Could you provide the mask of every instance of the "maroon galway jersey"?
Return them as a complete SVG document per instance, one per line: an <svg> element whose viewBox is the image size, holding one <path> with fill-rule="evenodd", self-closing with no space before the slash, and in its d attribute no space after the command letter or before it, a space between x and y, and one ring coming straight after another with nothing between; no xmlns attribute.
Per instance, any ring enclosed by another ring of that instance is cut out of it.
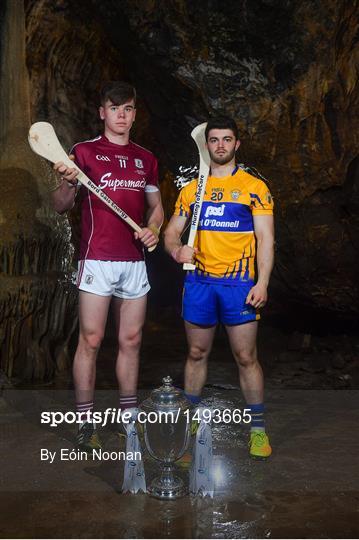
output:
<svg viewBox="0 0 359 540"><path fill-rule="evenodd" d="M94 139L76 144L70 152L75 155L75 162L86 175L97 185L123 210L137 223L142 227L144 218L145 202L145 191L151 191L151 186L158 187L158 169L157 160L151 152L130 141L127 145L119 145L111 142L103 135ZM143 244L139 241L134 239L134 230L97 197L84 186L80 191L81 197L81 229L80 260L89 259L108 261L136 261L143 260Z"/></svg>

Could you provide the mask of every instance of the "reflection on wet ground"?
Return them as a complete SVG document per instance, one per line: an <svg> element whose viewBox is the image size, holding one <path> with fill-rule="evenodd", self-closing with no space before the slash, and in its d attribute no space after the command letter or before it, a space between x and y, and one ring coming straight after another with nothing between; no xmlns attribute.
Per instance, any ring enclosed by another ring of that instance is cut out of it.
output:
<svg viewBox="0 0 359 540"><path fill-rule="evenodd" d="M274 451L268 462L251 461L247 453L248 430L243 424L214 425L213 436L216 479L214 499L189 496L177 501L159 501L143 494L125 495L120 493L123 471L123 461L61 461L56 458L53 464L39 460L41 447L59 452L61 448L73 448L74 426L62 425L55 429L40 424L40 411L71 411L73 398L70 375L58 379L55 385L28 389L4 389L0 398L0 470L1 537L218 538L314 538L359 537L359 437L358 433L359 393L356 389L335 390L319 384L308 389L301 380L296 386L278 382L278 366L273 366L274 359L281 351L280 339L272 343L268 332L268 339L261 341L262 354L268 351L263 362L267 380L267 425ZM140 399L147 397L151 389L160 385L162 377L169 374L180 384L182 375L185 341L180 327L159 327L147 328L142 357L140 388ZM239 390L236 368L223 335L219 333L212 357L205 399L208 405L221 409L243 408L245 404ZM117 395L113 373L114 343L110 337L99 358L98 389L96 396L96 410L117 406ZM106 450L124 448L113 428L105 426L100 432ZM147 479L151 479L158 471L158 464L144 454ZM178 473L187 480L187 472L180 469Z"/></svg>

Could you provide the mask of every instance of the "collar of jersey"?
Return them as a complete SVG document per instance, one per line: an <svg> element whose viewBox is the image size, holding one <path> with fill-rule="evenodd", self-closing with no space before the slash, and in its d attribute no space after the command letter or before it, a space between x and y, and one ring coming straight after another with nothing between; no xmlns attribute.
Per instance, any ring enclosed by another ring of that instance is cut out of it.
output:
<svg viewBox="0 0 359 540"><path fill-rule="evenodd" d="M127 148L131 146L133 144L131 140L125 145L121 145L116 143L111 142L105 135L106 134L102 134L101 139L102 137L102 141L108 144L112 145L116 147Z"/></svg>
<svg viewBox="0 0 359 540"><path fill-rule="evenodd" d="M240 168L238 164L237 164L233 170L231 174L223 177L215 177L211 175L209 175L209 178L219 180L221 180L232 177L233 176L238 172L239 168Z"/></svg>

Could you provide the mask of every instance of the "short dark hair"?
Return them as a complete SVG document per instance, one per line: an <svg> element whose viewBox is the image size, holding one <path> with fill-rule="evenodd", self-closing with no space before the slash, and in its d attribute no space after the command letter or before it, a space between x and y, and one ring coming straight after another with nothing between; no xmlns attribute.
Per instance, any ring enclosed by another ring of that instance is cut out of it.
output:
<svg viewBox="0 0 359 540"><path fill-rule="evenodd" d="M230 129L233 133L237 141L239 138L239 133L238 128L235 121L231 117L225 116L220 116L216 117L210 118L207 124L205 131L205 137L207 142L208 136L210 130L215 129Z"/></svg>
<svg viewBox="0 0 359 540"><path fill-rule="evenodd" d="M103 107L107 101L111 101L115 105L121 105L130 100L133 99L136 105L136 91L134 87L130 84L126 82L122 81L109 81L104 84L101 89L100 94L100 102Z"/></svg>

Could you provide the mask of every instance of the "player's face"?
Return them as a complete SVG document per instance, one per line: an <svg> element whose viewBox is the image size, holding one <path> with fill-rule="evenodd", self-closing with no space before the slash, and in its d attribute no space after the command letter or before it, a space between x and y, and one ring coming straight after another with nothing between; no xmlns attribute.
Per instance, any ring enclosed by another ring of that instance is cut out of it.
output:
<svg viewBox="0 0 359 540"><path fill-rule="evenodd" d="M114 105L110 100L106 101L105 105L101 106L99 110L101 119L104 120L105 125L105 129L117 135L128 134L135 119L136 113L135 104L133 99L132 99L121 105Z"/></svg>
<svg viewBox="0 0 359 540"><path fill-rule="evenodd" d="M207 145L211 160L216 164L223 165L228 163L234 159L235 153L241 143L236 139L231 129L210 129L208 136Z"/></svg>

